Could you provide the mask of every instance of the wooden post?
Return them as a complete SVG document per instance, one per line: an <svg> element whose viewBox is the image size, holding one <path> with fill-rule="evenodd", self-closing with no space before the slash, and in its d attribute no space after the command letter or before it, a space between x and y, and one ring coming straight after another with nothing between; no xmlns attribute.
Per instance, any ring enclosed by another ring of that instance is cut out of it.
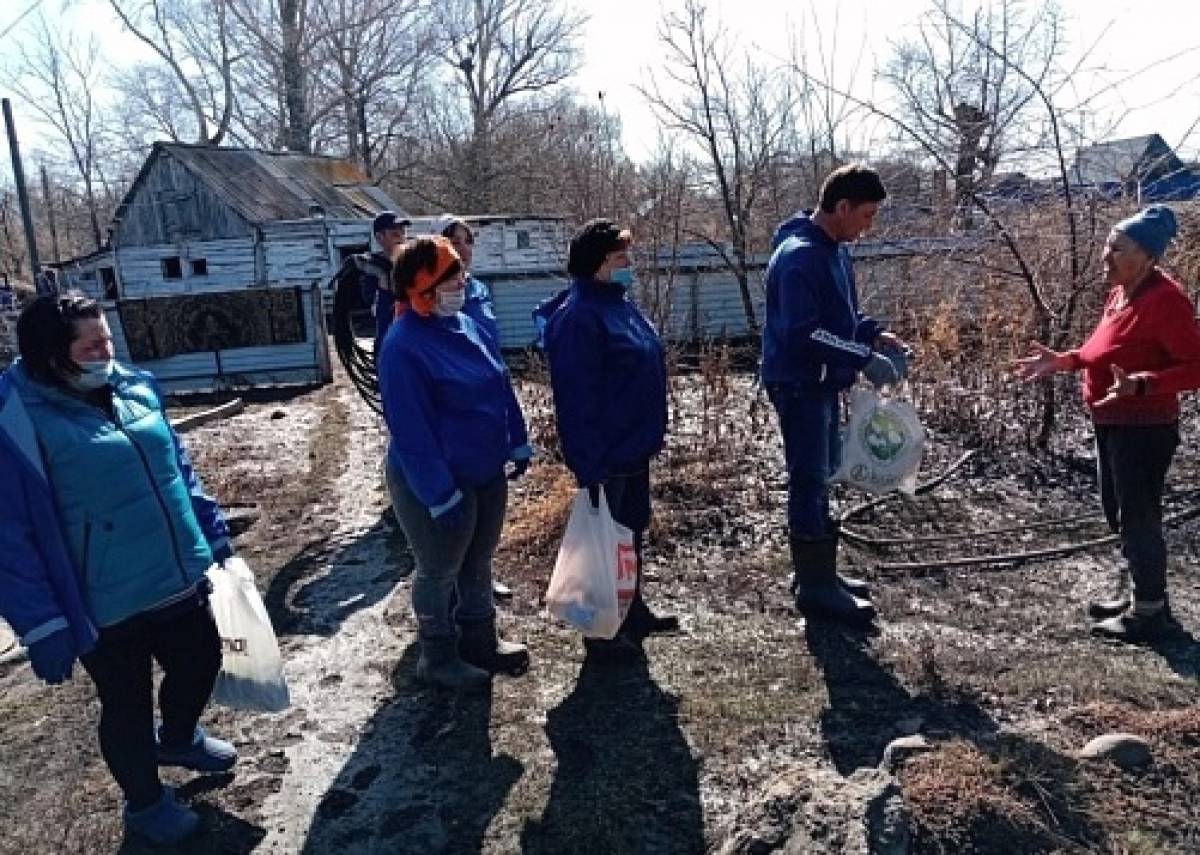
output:
<svg viewBox="0 0 1200 855"><path fill-rule="evenodd" d="M42 164L40 171L44 205L46 210L52 243L53 258L55 263L60 262L61 258L54 211L46 169Z"/></svg>
<svg viewBox="0 0 1200 855"><path fill-rule="evenodd" d="M13 173L25 232L30 265L30 278L41 291L42 285L41 270L28 195L25 183L15 126L9 98L0 99L7 132Z"/></svg>

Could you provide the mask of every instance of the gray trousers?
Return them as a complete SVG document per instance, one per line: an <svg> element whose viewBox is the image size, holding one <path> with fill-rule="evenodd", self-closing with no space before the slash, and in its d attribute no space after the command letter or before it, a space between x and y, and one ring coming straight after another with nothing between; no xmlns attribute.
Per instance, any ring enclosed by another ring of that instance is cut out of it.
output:
<svg viewBox="0 0 1200 855"><path fill-rule="evenodd" d="M416 559L412 587L412 602L420 639L427 641L443 640L457 636L456 623L471 623L489 620L494 616L492 589L492 558L500 538L506 510L507 481L502 472L482 486L462 489L463 516L459 525L450 527L435 521L407 484L401 471L389 464L385 470L394 512Z"/></svg>
<svg viewBox="0 0 1200 855"><path fill-rule="evenodd" d="M1166 548L1162 525L1162 501L1166 475L1179 441L1178 424L1137 426L1115 425L1095 425L1098 473L1102 507L1111 530L1120 534L1123 554L1132 580L1135 600L1142 602L1157 602L1166 596Z"/></svg>

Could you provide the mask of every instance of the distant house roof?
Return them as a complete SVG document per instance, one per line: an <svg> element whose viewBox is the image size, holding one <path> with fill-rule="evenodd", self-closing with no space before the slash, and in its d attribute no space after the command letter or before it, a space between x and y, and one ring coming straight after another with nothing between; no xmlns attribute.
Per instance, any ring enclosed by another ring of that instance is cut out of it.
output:
<svg viewBox="0 0 1200 855"><path fill-rule="evenodd" d="M1157 133L1107 142L1080 149L1070 173L1072 185L1095 188L1108 195L1136 195L1144 201L1163 201L1195 198L1200 192L1200 174L1183 162Z"/></svg>
<svg viewBox="0 0 1200 855"><path fill-rule="evenodd" d="M1109 141L1083 148L1078 151L1070 174L1077 184L1098 185L1160 179L1187 168L1158 133L1124 139Z"/></svg>
<svg viewBox="0 0 1200 855"><path fill-rule="evenodd" d="M370 217L385 209L400 211L395 202L352 163L336 157L179 143L155 142L150 154L117 211L117 218L134 197L142 181L156 160L165 155L172 156L251 224L312 218L317 213L332 219L356 219Z"/></svg>

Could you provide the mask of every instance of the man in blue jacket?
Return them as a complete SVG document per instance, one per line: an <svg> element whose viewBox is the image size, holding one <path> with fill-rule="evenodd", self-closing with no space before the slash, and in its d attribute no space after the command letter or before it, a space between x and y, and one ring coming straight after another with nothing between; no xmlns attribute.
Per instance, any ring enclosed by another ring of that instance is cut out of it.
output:
<svg viewBox="0 0 1200 855"><path fill-rule="evenodd" d="M895 364L878 349L902 349L904 344L859 309L852 262L846 246L870 227L887 193L876 171L854 163L833 171L821 186L819 210L802 212L780 225L773 241L774 251L766 272L766 322L763 337L762 381L779 416L789 476L788 499L789 542L793 567L793 591L798 609L853 623L870 623L875 613L866 584L837 573L837 524L830 518L827 481L840 460L839 393L852 385L860 371L877 387L898 380Z"/></svg>
<svg viewBox="0 0 1200 855"><path fill-rule="evenodd" d="M363 303L370 307L376 323L375 349L376 361L381 350L383 340L394 319L396 298L391 285L391 260L396 248L405 242L411 221L390 211L383 211L373 219L372 233L381 251L355 257L355 263L360 273L360 284Z"/></svg>

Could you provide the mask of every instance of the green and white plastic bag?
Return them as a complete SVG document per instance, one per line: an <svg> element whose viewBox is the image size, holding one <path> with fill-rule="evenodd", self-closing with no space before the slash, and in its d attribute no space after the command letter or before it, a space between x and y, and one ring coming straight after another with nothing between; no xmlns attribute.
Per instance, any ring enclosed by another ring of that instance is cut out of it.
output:
<svg viewBox="0 0 1200 855"><path fill-rule="evenodd" d="M876 391L857 387L850 394L849 420L843 432L841 464L831 480L850 484L868 492L881 494L897 490L910 495L914 493L925 442L925 432L915 409L909 402L889 397L881 397Z"/></svg>

